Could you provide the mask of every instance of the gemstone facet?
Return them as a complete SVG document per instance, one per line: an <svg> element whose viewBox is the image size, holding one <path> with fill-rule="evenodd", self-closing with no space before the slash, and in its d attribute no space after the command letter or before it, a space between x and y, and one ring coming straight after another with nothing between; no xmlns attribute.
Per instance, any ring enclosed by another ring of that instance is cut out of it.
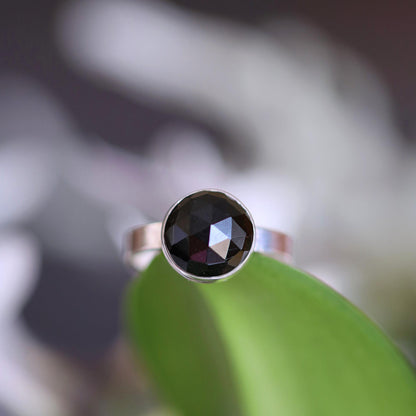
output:
<svg viewBox="0 0 416 416"><path fill-rule="evenodd" d="M168 214L163 231L163 238L168 257L172 260L180 271L192 276L204 278L219 278L223 275L231 272L244 262L251 250L254 238L254 226L250 216L245 208L233 198L220 191L201 191L190 195L181 200Z"/></svg>

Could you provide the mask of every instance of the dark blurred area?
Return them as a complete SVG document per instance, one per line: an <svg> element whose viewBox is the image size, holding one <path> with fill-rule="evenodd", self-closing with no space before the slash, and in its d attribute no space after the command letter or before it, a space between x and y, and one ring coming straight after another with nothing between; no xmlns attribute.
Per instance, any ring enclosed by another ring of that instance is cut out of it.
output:
<svg viewBox="0 0 416 416"><path fill-rule="evenodd" d="M161 219L172 201L200 187L217 187L235 193L252 211L257 223L281 229L296 237L299 266L313 272L352 300L386 328L412 360L416 357L416 272L413 249L416 239L416 155L414 145L416 134L416 31L414 2L304 1L196 1L154 2L106 0L102 1L3 0L0 5L0 285L5 310L0 309L0 368L0 415L24 415L121 414L145 414L157 405L132 368L121 339L120 316L122 295L130 276L120 259L122 232L134 224Z"/></svg>
<svg viewBox="0 0 416 416"><path fill-rule="evenodd" d="M101 135L119 145L137 144L138 137L143 140L164 123L179 119L196 123L220 133L220 126L211 126L203 120L195 120L191 115L169 109L158 109L134 102L102 85L92 84L67 65L57 47L54 32L56 14L66 1L45 0L34 2L23 0L10 1L4 0L1 4L1 71L16 71L27 74L40 82L47 84L64 103L67 109L84 129ZM257 2L219 1L199 1L175 1L177 5L193 11L227 19L256 27L268 20L279 16L297 18L310 22L325 31L330 37L362 54L384 79L394 99L396 119L405 134L406 140L413 140L415 135L416 89L414 78L416 70L416 56L414 42L416 31L414 20L416 5L411 0L395 2L387 1L371 2L349 1L334 2L322 0L311 2L301 0L276 2L271 0L262 0ZM114 115L111 119L105 116L110 113Z"/></svg>

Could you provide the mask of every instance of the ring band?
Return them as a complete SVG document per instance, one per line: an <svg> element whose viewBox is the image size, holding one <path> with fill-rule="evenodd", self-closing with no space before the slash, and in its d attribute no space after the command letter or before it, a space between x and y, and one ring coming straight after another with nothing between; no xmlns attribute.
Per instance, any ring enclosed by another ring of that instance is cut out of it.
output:
<svg viewBox="0 0 416 416"><path fill-rule="evenodd" d="M245 207L234 197L222 191L209 190L196 192L178 201L168 212L163 222L155 222L132 229L127 235L125 246L124 259L135 271L141 271L146 268L155 255L163 251L170 264L182 275L190 280L203 282L219 280L229 276L241 267L251 252L255 251L284 262L292 263L292 239L284 233L255 226L251 216Z"/></svg>
<svg viewBox="0 0 416 416"><path fill-rule="evenodd" d="M127 247L125 255L125 261L137 271L142 271L149 265L149 258L152 258L162 250L162 242L161 238L162 226L162 222L156 222L141 226L130 231L127 237ZM290 237L284 233L259 227L257 227L257 236L254 251L258 252L285 262L290 263L293 261L292 252L292 241Z"/></svg>

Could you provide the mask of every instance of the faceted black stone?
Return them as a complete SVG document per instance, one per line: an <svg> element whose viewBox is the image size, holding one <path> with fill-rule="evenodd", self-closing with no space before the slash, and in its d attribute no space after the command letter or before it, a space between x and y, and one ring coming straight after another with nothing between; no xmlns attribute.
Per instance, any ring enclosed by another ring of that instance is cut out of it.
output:
<svg viewBox="0 0 416 416"><path fill-rule="evenodd" d="M181 270L193 275L207 278L222 275L230 272L243 262L248 255L253 243L254 230L252 222L246 211L240 204L221 192L217 191L202 191L190 195L177 204L170 213L166 221L164 232L165 245L172 259Z"/></svg>

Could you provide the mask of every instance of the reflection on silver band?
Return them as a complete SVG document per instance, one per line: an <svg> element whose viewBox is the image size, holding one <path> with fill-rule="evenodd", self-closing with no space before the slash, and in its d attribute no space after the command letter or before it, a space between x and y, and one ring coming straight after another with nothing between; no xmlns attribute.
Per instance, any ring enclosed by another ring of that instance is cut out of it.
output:
<svg viewBox="0 0 416 416"><path fill-rule="evenodd" d="M162 228L162 221L141 226L132 230L127 236L125 251L125 261L137 271L141 271L145 269L151 261L162 249L162 242L161 238ZM256 227L256 238L254 251L261 253L287 263L293 262L292 243L291 238L285 234L280 232L259 227Z"/></svg>

